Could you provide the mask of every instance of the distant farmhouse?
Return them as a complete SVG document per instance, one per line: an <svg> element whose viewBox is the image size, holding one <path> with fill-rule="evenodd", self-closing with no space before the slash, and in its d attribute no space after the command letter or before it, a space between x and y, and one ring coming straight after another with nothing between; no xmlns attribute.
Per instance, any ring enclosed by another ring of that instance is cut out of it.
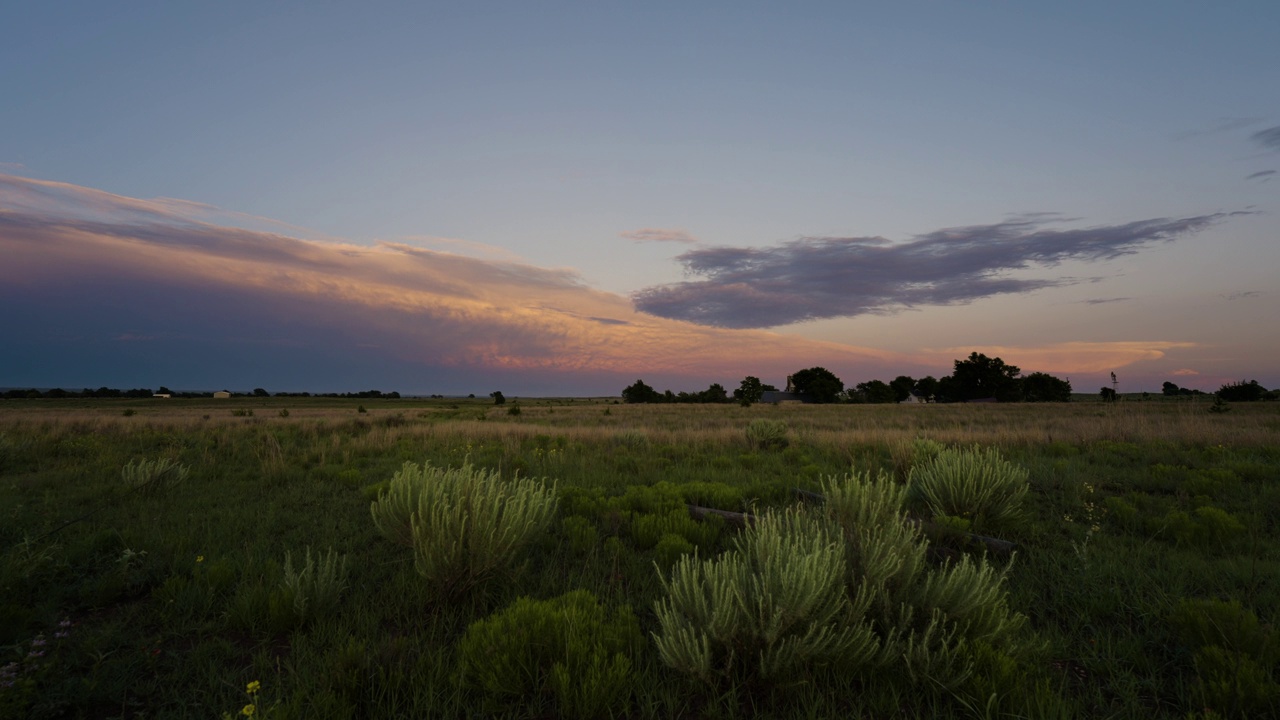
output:
<svg viewBox="0 0 1280 720"><path fill-rule="evenodd" d="M232 394L228 391L222 390L224 391L215 391L213 394L213 398L217 399L224 398L230 398Z"/></svg>

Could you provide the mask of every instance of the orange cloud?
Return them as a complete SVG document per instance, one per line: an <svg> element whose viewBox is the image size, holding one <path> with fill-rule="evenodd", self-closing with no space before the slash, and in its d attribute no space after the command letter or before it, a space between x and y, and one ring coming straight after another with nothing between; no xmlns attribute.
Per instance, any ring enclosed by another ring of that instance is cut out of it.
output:
<svg viewBox="0 0 1280 720"><path fill-rule="evenodd" d="M967 357L970 352L979 352L992 357L1000 357L1008 363L1020 367L1024 373L1040 371L1054 373L1103 373L1144 361L1163 359L1167 350L1196 347L1196 343L1164 341L1087 342L1076 341L1039 346L995 346L931 349L922 352L952 359Z"/></svg>
<svg viewBox="0 0 1280 720"><path fill-rule="evenodd" d="M840 374L887 375L915 361L890 353L764 331L712 328L638 313L627 297L587 288L573 270L541 268L518 262L475 258L396 243L365 245L314 240L211 223L193 218L214 210L195 203L137 200L72 185L0 176L0 287L19 300L54 291L90 306L110 300L123 327L136 328L136 335L158 334L132 318L167 310L172 317L206 318L192 333L233 335L250 320L275 323L262 341L286 339L318 352L335 345L381 347L384 354L409 364L566 374L583 372L720 378L722 382L752 374L776 382L802 366L823 365ZM237 316L231 305L250 307L251 318ZM74 313L59 322L76 324Z"/></svg>

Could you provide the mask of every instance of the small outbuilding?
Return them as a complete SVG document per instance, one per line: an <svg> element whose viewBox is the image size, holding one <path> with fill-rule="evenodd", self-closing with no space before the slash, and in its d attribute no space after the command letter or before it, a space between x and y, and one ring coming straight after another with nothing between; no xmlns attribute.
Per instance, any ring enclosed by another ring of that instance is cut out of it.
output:
<svg viewBox="0 0 1280 720"><path fill-rule="evenodd" d="M231 392L223 390L225 391L215 391L213 394L213 398L218 399L225 399L231 397Z"/></svg>

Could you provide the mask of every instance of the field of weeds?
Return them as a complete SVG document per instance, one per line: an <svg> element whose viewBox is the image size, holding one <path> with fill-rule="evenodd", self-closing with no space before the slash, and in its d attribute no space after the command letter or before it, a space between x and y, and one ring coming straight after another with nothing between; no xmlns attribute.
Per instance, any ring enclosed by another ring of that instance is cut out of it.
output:
<svg viewBox="0 0 1280 720"><path fill-rule="evenodd" d="M1280 642L1274 627L1280 602L1280 404L1254 402L1211 413L1207 401L940 406L617 405L613 400L355 400L240 398L229 400L11 400L0 409L0 717L515 717L983 717L1272 717L1280 701ZM982 537L1017 544L1010 556Z"/></svg>

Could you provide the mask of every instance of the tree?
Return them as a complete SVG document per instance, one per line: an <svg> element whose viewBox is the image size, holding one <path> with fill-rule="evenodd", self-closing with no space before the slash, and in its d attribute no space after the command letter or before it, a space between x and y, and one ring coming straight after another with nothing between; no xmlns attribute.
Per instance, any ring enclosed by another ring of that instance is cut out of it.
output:
<svg viewBox="0 0 1280 720"><path fill-rule="evenodd" d="M939 390L939 381L931 376L926 376L916 381L916 391L926 402L930 402L934 400Z"/></svg>
<svg viewBox="0 0 1280 720"><path fill-rule="evenodd" d="M662 395L639 379L633 384L625 388L622 392L622 396L625 402L630 403L651 403L662 402Z"/></svg>
<svg viewBox="0 0 1280 720"><path fill-rule="evenodd" d="M972 352L967 360L954 360L953 383L952 391L957 395L952 400L970 400L984 398L993 398L1003 402L1017 401L1021 399L1021 387L1017 380L1020 371L1018 367L1005 364L1001 358L989 358L984 354Z"/></svg>
<svg viewBox="0 0 1280 720"><path fill-rule="evenodd" d="M262 388L256 388L252 391L253 397L269 397L269 392Z"/></svg>
<svg viewBox="0 0 1280 720"><path fill-rule="evenodd" d="M1118 399L1118 395L1115 389L1106 387L1101 387L1099 394L1103 401L1110 402L1114 402Z"/></svg>
<svg viewBox="0 0 1280 720"><path fill-rule="evenodd" d="M1255 379L1247 382L1243 381L1233 383L1223 384L1215 394L1224 401L1239 402L1257 401L1262 399L1267 390L1261 386Z"/></svg>
<svg viewBox="0 0 1280 720"><path fill-rule="evenodd" d="M699 394L698 398L698 402L707 403L727 403L729 399L728 393L724 387L718 383L712 383L708 389Z"/></svg>
<svg viewBox="0 0 1280 720"><path fill-rule="evenodd" d="M505 397L501 391L495 391L490 393L490 397L492 397L495 405L503 405L506 401Z"/></svg>
<svg viewBox="0 0 1280 720"><path fill-rule="evenodd" d="M734 399L741 403L742 405L747 406L760 401L764 391L764 386L758 377L748 376L741 381L739 388L734 390L733 395Z"/></svg>
<svg viewBox="0 0 1280 720"><path fill-rule="evenodd" d="M1176 396L1180 394L1180 387L1174 383L1167 381L1162 384L1162 394L1166 396Z"/></svg>
<svg viewBox="0 0 1280 720"><path fill-rule="evenodd" d="M1069 381L1063 380L1043 372L1036 372L1021 378L1023 400L1030 402L1067 402L1071 400L1072 389Z"/></svg>
<svg viewBox="0 0 1280 720"><path fill-rule="evenodd" d="M909 376L902 375L897 377L887 385L892 389L894 396L895 402L902 402L908 399L916 389L916 381Z"/></svg>
<svg viewBox="0 0 1280 720"><path fill-rule="evenodd" d="M859 384L854 388L863 398L865 402L873 404L885 404L894 403L896 400L895 390L888 384L879 380L872 380Z"/></svg>
<svg viewBox="0 0 1280 720"><path fill-rule="evenodd" d="M844 383L831 372L821 367L815 367L803 370L792 375L791 381L796 392L808 396L812 402L821 403L828 403L835 402L838 396L844 389Z"/></svg>

